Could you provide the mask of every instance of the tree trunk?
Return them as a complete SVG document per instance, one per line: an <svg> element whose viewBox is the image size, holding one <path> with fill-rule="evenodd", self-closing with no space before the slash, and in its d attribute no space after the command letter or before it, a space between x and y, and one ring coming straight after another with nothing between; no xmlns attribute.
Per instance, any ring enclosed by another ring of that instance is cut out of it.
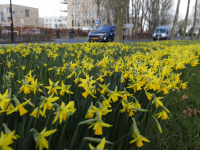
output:
<svg viewBox="0 0 200 150"><path fill-rule="evenodd" d="M115 37L114 42L118 42L123 43L123 28L124 20L125 6L125 1L127 0L121 0L120 4L120 8L118 20L116 31L116 33Z"/></svg>
<svg viewBox="0 0 200 150"><path fill-rule="evenodd" d="M135 0L132 0L132 22L134 25L135 27L134 21L134 17L133 19L134 12L133 7L134 9L134 3L133 5L134 1ZM132 37L134 34L134 28L132 28Z"/></svg>
<svg viewBox="0 0 200 150"><path fill-rule="evenodd" d="M171 40L174 40L174 32L177 24L178 18L179 9L180 3L181 0L178 0L176 11L175 18L173 24L173 26L171 36Z"/></svg>
<svg viewBox="0 0 200 150"><path fill-rule="evenodd" d="M107 25L111 25L110 20L110 12L111 4L111 0L109 0L106 4L105 6L106 10L106 15L105 24Z"/></svg>
<svg viewBox="0 0 200 150"><path fill-rule="evenodd" d="M194 20L193 24L192 33L191 39L193 39L194 34L194 30L196 22L196 18L197 8L197 4L198 0L196 0L195 7Z"/></svg>
<svg viewBox="0 0 200 150"><path fill-rule="evenodd" d="M142 37L143 29L143 23L144 15L144 11L145 5L144 7L145 3L144 5L144 0L142 2L142 14L141 18L140 31L140 37Z"/></svg>
<svg viewBox="0 0 200 150"><path fill-rule="evenodd" d="M185 40L186 34L186 29L187 25L188 17L189 12L190 0L188 0L187 13L186 11L185 21L184 32L183 30L182 40Z"/></svg>

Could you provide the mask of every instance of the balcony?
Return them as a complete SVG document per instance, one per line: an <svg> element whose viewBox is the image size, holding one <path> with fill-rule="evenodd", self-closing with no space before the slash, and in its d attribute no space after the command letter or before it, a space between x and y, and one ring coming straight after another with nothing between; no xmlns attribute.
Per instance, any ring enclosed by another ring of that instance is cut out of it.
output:
<svg viewBox="0 0 200 150"><path fill-rule="evenodd" d="M60 0L60 3L65 4L69 3L68 2L68 0Z"/></svg>
<svg viewBox="0 0 200 150"><path fill-rule="evenodd" d="M59 10L62 12L67 12L67 9L65 8Z"/></svg>
<svg viewBox="0 0 200 150"><path fill-rule="evenodd" d="M63 20L67 20L67 17L65 16L59 16L59 19Z"/></svg>

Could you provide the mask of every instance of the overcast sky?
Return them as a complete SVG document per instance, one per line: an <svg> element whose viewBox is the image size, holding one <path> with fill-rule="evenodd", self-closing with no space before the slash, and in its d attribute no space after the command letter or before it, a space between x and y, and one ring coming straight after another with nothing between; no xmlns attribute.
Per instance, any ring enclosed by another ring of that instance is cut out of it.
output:
<svg viewBox="0 0 200 150"><path fill-rule="evenodd" d="M61 6L59 2L61 0L12 0L12 3L15 4L26 6L38 8L39 10L39 17L50 16L58 16L60 15L60 11L59 11ZM187 6L187 0L181 0L180 7L179 16L183 19L185 17ZM0 4L9 4L10 2L10 0L0 0ZM192 9L194 6L195 0L191 0L191 4L190 13L194 10ZM174 0L174 13L175 13L177 2L179 0Z"/></svg>

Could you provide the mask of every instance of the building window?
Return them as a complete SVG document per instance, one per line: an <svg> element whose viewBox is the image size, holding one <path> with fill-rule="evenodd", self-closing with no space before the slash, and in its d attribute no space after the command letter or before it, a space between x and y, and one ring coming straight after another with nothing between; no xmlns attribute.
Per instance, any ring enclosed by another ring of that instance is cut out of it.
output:
<svg viewBox="0 0 200 150"><path fill-rule="evenodd" d="M45 24L45 27L48 28L48 24Z"/></svg>
<svg viewBox="0 0 200 150"><path fill-rule="evenodd" d="M75 18L76 20L78 15L77 12L75 12Z"/></svg>
<svg viewBox="0 0 200 150"><path fill-rule="evenodd" d="M80 20L78 20L78 27L80 27Z"/></svg>
<svg viewBox="0 0 200 150"><path fill-rule="evenodd" d="M89 18L89 12L88 11L86 12L87 18Z"/></svg>
<svg viewBox="0 0 200 150"><path fill-rule="evenodd" d="M52 22L52 19L50 17L50 22Z"/></svg>
<svg viewBox="0 0 200 150"><path fill-rule="evenodd" d="M48 22L48 18L46 18L46 22Z"/></svg>
<svg viewBox="0 0 200 150"><path fill-rule="evenodd" d="M74 3L72 3L72 10L74 10Z"/></svg>
<svg viewBox="0 0 200 150"><path fill-rule="evenodd" d="M25 10L25 17L29 17L29 10Z"/></svg>
<svg viewBox="0 0 200 150"><path fill-rule="evenodd" d="M61 22L61 19L58 19L58 22Z"/></svg>
<svg viewBox="0 0 200 150"><path fill-rule="evenodd" d="M83 26L86 26L86 20L83 20Z"/></svg>
<svg viewBox="0 0 200 150"><path fill-rule="evenodd" d="M76 3L73 5L75 5L74 8L75 11L76 9Z"/></svg>
<svg viewBox="0 0 200 150"><path fill-rule="evenodd" d="M78 3L78 10L80 10L80 3Z"/></svg>
<svg viewBox="0 0 200 150"><path fill-rule="evenodd" d="M74 19L75 14L76 13L72 12L72 19Z"/></svg>
<svg viewBox="0 0 200 150"><path fill-rule="evenodd" d="M83 18L86 18L86 12L83 13Z"/></svg>
<svg viewBox="0 0 200 150"><path fill-rule="evenodd" d="M76 26L76 19L75 21L75 28Z"/></svg>
<svg viewBox="0 0 200 150"><path fill-rule="evenodd" d="M54 28L57 28L57 24L53 25L56 27Z"/></svg>
<svg viewBox="0 0 200 150"><path fill-rule="evenodd" d="M78 13L78 19L80 19L80 10Z"/></svg>
<svg viewBox="0 0 200 150"><path fill-rule="evenodd" d="M8 17L8 22L10 22L11 21L11 17Z"/></svg>
<svg viewBox="0 0 200 150"><path fill-rule="evenodd" d="M10 13L10 8L8 6L7 10L7 13Z"/></svg>
<svg viewBox="0 0 200 150"><path fill-rule="evenodd" d="M72 27L74 27L74 20L72 20Z"/></svg>
<svg viewBox="0 0 200 150"><path fill-rule="evenodd" d="M6 8L3 8L3 12L5 15L6 12Z"/></svg>
<svg viewBox="0 0 200 150"><path fill-rule="evenodd" d="M54 22L56 22L56 18L54 18Z"/></svg>
<svg viewBox="0 0 200 150"><path fill-rule="evenodd" d="M86 3L84 1L84 10L86 10Z"/></svg>
<svg viewBox="0 0 200 150"><path fill-rule="evenodd" d="M95 2L93 2L93 10L95 10Z"/></svg>

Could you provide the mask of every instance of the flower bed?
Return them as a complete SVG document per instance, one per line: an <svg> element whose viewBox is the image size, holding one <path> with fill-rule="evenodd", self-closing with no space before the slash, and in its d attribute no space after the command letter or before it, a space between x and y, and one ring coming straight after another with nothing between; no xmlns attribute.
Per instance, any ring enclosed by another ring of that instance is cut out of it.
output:
<svg viewBox="0 0 200 150"><path fill-rule="evenodd" d="M177 89L184 89L188 83L180 80L181 72L185 69L198 64L200 51L200 47L198 41L180 41L176 42L172 41L128 44L110 43L103 44L99 43L67 44L48 44L32 45L26 46L22 44L15 46L0 48L0 57L1 61L0 66L0 94L0 102L1 112L0 123L4 125L0 128L2 133L0 139L10 142L1 143L3 146L15 149L35 149L35 144L40 150L44 148L55 149L115 149L128 149L136 147L140 147L154 140L154 132L163 132L159 122L169 118L168 115L171 111L165 106L170 97L170 92Z"/></svg>

